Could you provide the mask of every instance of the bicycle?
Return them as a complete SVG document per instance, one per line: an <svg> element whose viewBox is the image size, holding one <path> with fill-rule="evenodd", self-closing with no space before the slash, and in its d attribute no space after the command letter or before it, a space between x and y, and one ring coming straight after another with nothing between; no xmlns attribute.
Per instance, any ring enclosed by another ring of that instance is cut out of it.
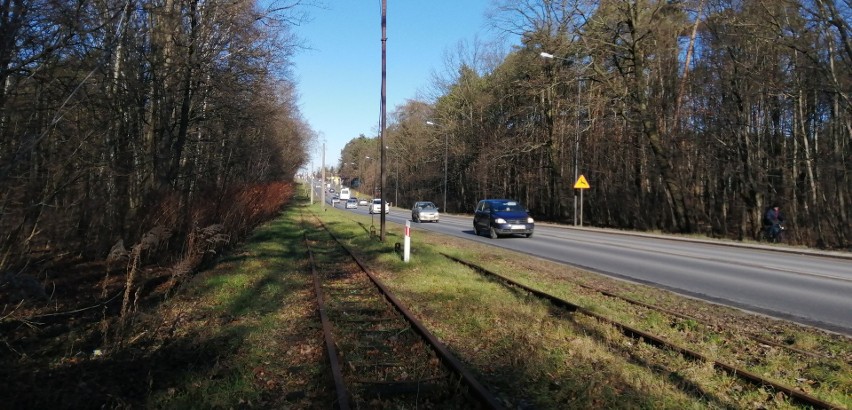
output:
<svg viewBox="0 0 852 410"><path fill-rule="evenodd" d="M761 240L771 243L781 243L785 242L785 237L786 227L782 224L779 223L774 225L768 225L763 228L761 234Z"/></svg>

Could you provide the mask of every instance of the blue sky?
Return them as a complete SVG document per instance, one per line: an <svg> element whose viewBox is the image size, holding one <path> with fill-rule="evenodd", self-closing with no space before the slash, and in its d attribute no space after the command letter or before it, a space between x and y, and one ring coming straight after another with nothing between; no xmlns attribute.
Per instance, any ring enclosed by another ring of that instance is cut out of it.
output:
<svg viewBox="0 0 852 410"><path fill-rule="evenodd" d="M301 111L313 130L321 136L312 154L314 170L321 165L321 143L326 143L325 165L337 166L341 151L347 142L363 134L370 137L378 134L380 117L381 81L381 1L330 0L326 9L311 9L311 21L295 29L295 34L303 39L310 49L299 52L293 60ZM407 100L420 97L419 93L429 88L433 72L443 72L446 68L443 60L446 51L452 52L460 42L473 43L475 39L486 40L493 37L487 27L485 14L492 0L387 0L387 64L386 103L388 118L393 110Z"/></svg>

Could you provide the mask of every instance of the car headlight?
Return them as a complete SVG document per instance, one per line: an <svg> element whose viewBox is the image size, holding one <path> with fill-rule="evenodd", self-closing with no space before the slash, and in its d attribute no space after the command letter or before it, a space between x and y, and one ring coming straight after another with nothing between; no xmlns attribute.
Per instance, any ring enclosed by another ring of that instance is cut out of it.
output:
<svg viewBox="0 0 852 410"><path fill-rule="evenodd" d="M527 223L534 223L534 219L532 217L528 217L527 219Z"/></svg>
<svg viewBox="0 0 852 410"><path fill-rule="evenodd" d="M506 224L506 221L502 218L497 218L493 221L497 224Z"/></svg>

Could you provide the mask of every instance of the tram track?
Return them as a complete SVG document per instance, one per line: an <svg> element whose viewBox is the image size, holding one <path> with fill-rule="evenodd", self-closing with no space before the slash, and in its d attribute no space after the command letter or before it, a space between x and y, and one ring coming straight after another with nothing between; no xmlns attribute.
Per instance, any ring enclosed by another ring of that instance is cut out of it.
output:
<svg viewBox="0 0 852 410"><path fill-rule="evenodd" d="M572 302L524 284L498 273L492 271L477 264L445 253L440 253L445 257L488 277L494 279L508 287L521 290L546 301L572 314L581 314L591 317L600 322L614 327L623 335L632 339L661 349L665 349L678 353L686 359L711 363L714 368L740 380L759 387L768 388L786 395L799 404L812 408L827 409L839 409L843 408L813 396L797 388L790 387L748 370L710 357L698 351L677 344L667 340L663 337L625 324ZM696 318L608 292L585 285L580 285L589 290L596 291L609 297L618 298L626 302L643 308L678 317L698 321ZM821 354L793 348L787 349L796 354L824 358ZM772 346L788 348L788 347L771 342ZM763 340L757 340L757 343L770 344Z"/></svg>
<svg viewBox="0 0 852 410"><path fill-rule="evenodd" d="M724 329L719 329L716 324L710 324L705 320L698 316L686 314L658 306L653 305L606 290L597 288L580 282L573 282L574 285L605 296L619 299L631 304L644 307L655 310L680 319L701 323L710 328L716 328L720 332L724 332ZM803 356L827 360L842 360L847 364L852 364L852 357L848 356L844 357L837 357L820 352L799 348L788 342L774 340L752 333L742 334L742 335L764 345L770 346ZM374 236L375 232L374 227L369 227L359 220L348 216L346 219L360 226L367 233ZM833 278L832 276L823 276Z"/></svg>
<svg viewBox="0 0 852 410"><path fill-rule="evenodd" d="M426 329L352 251L317 218L311 215L316 222L311 225L303 213L304 240L311 268L330 370L335 387L337 408L344 409L380 406L428 408L468 408L497 409L502 407L498 399L481 384L470 370L451 354L446 346ZM318 229L308 229L309 225Z"/></svg>
<svg viewBox="0 0 852 410"><path fill-rule="evenodd" d="M575 282L574 285L607 297L618 299L630 304L641 307L660 312L673 317L698 323L700 323L709 329L714 329L718 332L725 333L726 329L720 329L718 325L709 323L697 316L686 314L637 300L608 290L602 289L582 283ZM781 349L797 355L828 360L835 360L836 358L830 357L824 354L799 348L771 340L752 334L742 334L755 342ZM845 362L849 363L848 358Z"/></svg>

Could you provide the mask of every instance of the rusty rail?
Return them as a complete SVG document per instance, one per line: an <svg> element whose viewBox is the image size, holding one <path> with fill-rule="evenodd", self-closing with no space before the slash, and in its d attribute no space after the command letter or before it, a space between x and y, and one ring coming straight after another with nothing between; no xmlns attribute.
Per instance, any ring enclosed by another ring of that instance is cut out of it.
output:
<svg viewBox="0 0 852 410"><path fill-rule="evenodd" d="M308 242L306 233L304 237L311 268L314 286L318 303L318 309L321 320L325 344L337 396L338 406L339 410L350 410L350 406L349 393L343 378L340 361L334 340L330 321L326 312L325 302L315 262L312 251Z"/></svg>
<svg viewBox="0 0 852 410"><path fill-rule="evenodd" d="M443 343L428 330L424 324L414 317L412 313L378 278L361 259L356 256L321 220L314 215L319 224L348 255L368 278L382 296L428 344L446 368L458 376L461 381L467 386L469 394L475 398L484 408L493 409L504 409L495 396L477 380L473 373L463 365L459 359L455 357ZM326 348L329 356L334 362L331 369L334 376L338 400L341 409L348 409L350 405L350 394L347 390L340 365L330 324L325 316L323 297L315 262L309 250L310 259L318 301L320 302L320 315L323 322L323 331L326 342ZM305 235L306 247L308 245Z"/></svg>

